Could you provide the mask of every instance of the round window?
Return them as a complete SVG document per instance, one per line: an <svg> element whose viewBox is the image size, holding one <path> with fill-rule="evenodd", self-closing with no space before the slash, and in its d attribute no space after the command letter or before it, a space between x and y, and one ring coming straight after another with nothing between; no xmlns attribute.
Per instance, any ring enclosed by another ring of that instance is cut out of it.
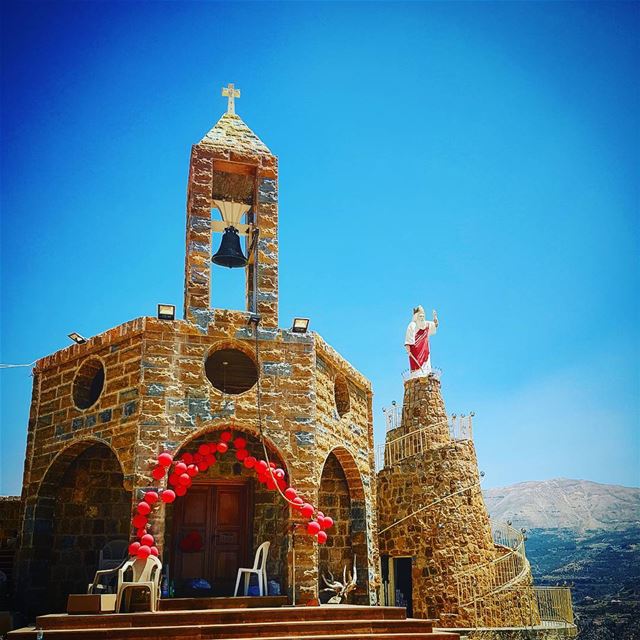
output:
<svg viewBox="0 0 640 640"><path fill-rule="evenodd" d="M258 378L258 369L253 359L239 349L225 348L212 352L205 361L205 372L208 379L215 388L227 394L241 394L254 386Z"/></svg>
<svg viewBox="0 0 640 640"><path fill-rule="evenodd" d="M73 383L73 400L77 408L81 409L85 409L89 408L95 404L99 398L104 388L105 376L104 366L101 360L97 358L88 358L79 368Z"/></svg>

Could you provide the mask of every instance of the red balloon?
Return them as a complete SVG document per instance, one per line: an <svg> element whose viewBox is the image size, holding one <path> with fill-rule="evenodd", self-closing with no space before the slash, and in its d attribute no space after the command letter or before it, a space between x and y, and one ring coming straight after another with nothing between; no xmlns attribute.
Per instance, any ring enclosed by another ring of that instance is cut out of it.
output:
<svg viewBox="0 0 640 640"><path fill-rule="evenodd" d="M242 461L247 457L248 457L248 451L245 449L237 449L235 453L235 458L236 456L237 460Z"/></svg>
<svg viewBox="0 0 640 640"><path fill-rule="evenodd" d="M312 521L308 523L307 528L307 532L311 535L316 535L321 529L319 523L315 521ZM144 542L144 537L143 540Z"/></svg>
<svg viewBox="0 0 640 640"><path fill-rule="evenodd" d="M324 529L324 525L323 527L324 522L324 518L321 514L321 512L317 512L319 513L316 513L316 520L320 526L321 529Z"/></svg>
<svg viewBox="0 0 640 640"><path fill-rule="evenodd" d="M157 460L159 464L165 467L169 467L171 464L173 460L173 459L170 453L164 452L159 455Z"/></svg>
<svg viewBox="0 0 640 640"><path fill-rule="evenodd" d="M160 480L164 477L166 472L166 467L160 465L153 468L152 473L152 477L156 480Z"/></svg>
<svg viewBox="0 0 640 640"><path fill-rule="evenodd" d="M136 542L133 542L129 545L128 550L130 555L135 555L140 547L141 546L139 542L135 541Z"/></svg>
<svg viewBox="0 0 640 640"><path fill-rule="evenodd" d="M205 456L211 453L211 449L209 444L201 444L198 449L198 453L203 456Z"/></svg>
<svg viewBox="0 0 640 640"><path fill-rule="evenodd" d="M259 460L254 464L257 473L262 474L266 473L267 469L269 468L267 464L264 460Z"/></svg>
<svg viewBox="0 0 640 640"><path fill-rule="evenodd" d="M307 517L311 517L313 515L314 511L314 507L308 503L304 503L300 509L303 516Z"/></svg>
<svg viewBox="0 0 640 640"><path fill-rule="evenodd" d="M286 481L282 480L277 480L276 482L280 490L280 491L284 491L286 489L287 485Z"/></svg>
<svg viewBox="0 0 640 640"><path fill-rule="evenodd" d="M297 509L301 509L304 504L304 500L301 497L297 496L292 501L292 507Z"/></svg>
<svg viewBox="0 0 640 640"><path fill-rule="evenodd" d="M326 532L324 531L319 531L316 536L317 540L319 544L324 544L327 540L328 537Z"/></svg>
<svg viewBox="0 0 640 640"><path fill-rule="evenodd" d="M201 461L197 463L197 467L200 473L201 472L205 472L208 470L209 466L206 461Z"/></svg>
<svg viewBox="0 0 640 640"><path fill-rule="evenodd" d="M187 488L186 486L180 485L176 487L175 491L175 495L178 496L183 496L186 494Z"/></svg>
<svg viewBox="0 0 640 640"><path fill-rule="evenodd" d="M255 467L256 463L257 462L255 457L251 456L247 456L244 460L243 462L245 467L247 468L251 468Z"/></svg>
<svg viewBox="0 0 640 640"><path fill-rule="evenodd" d="M147 532L146 528L138 528L136 532L136 537L139 538L140 538L146 534Z"/></svg>
<svg viewBox="0 0 640 640"><path fill-rule="evenodd" d="M205 456L199 453L196 453L193 457L194 460L196 464L205 460Z"/></svg>
<svg viewBox="0 0 640 640"><path fill-rule="evenodd" d="M164 490L161 495L161 498L164 503L172 503L175 499L176 495L175 492L169 489L170 490Z"/></svg>
<svg viewBox="0 0 640 640"><path fill-rule="evenodd" d="M217 448L218 452L222 454L226 453L228 449L228 445L224 442L221 442L217 444Z"/></svg>
<svg viewBox="0 0 640 640"><path fill-rule="evenodd" d="M155 546L151 546L150 549L150 555L152 555L158 557L159 555L159 551L157 547Z"/></svg>
<svg viewBox="0 0 640 640"><path fill-rule="evenodd" d="M194 459L194 457L191 453L187 452L188 453L183 454L181 458L181 461L188 465L192 463Z"/></svg>
<svg viewBox="0 0 640 640"><path fill-rule="evenodd" d="M150 547L146 545L141 545L138 549L136 553L137 557L141 559L145 559L150 555L151 551L150 552Z"/></svg>
<svg viewBox="0 0 640 640"><path fill-rule="evenodd" d="M267 480L266 485L269 490L275 490L277 485L276 484L272 478L268 477L267 476Z"/></svg>
<svg viewBox="0 0 640 640"><path fill-rule="evenodd" d="M268 480L268 476L265 474L258 474L257 477L258 481L262 484L265 484Z"/></svg>
<svg viewBox="0 0 640 640"><path fill-rule="evenodd" d="M187 474L191 477L195 477L198 473L198 469L196 465L190 464L187 468Z"/></svg>
<svg viewBox="0 0 640 640"><path fill-rule="evenodd" d="M148 521L147 517L141 514L138 514L133 517L132 522L133 526L137 529L145 527Z"/></svg>
<svg viewBox="0 0 640 640"><path fill-rule="evenodd" d="M190 476L186 473L182 473L182 474L178 476L178 485L186 486L191 480Z"/></svg>
<svg viewBox="0 0 640 640"><path fill-rule="evenodd" d="M136 508L138 513L142 515L147 515L151 512L151 508L150 504L145 501L139 502Z"/></svg>
<svg viewBox="0 0 640 640"><path fill-rule="evenodd" d="M149 504L152 505L156 503L159 499L159 496L157 492L153 491L147 491L144 496L144 500Z"/></svg>
<svg viewBox="0 0 640 640"><path fill-rule="evenodd" d="M317 516L319 516L323 518L325 517L323 512L319 511L317 511Z"/></svg>
<svg viewBox="0 0 640 640"><path fill-rule="evenodd" d="M174 473L178 474L179 475L185 473L187 470L187 466L184 462L180 462L175 465L174 469Z"/></svg>
<svg viewBox="0 0 640 640"><path fill-rule="evenodd" d="M287 499L291 501L293 501L297 496L297 492L294 488L290 487L285 489L284 490L284 494Z"/></svg>
<svg viewBox="0 0 640 640"><path fill-rule="evenodd" d="M179 477L177 473L173 473L169 476L168 481L168 483L173 486L177 485Z"/></svg>
<svg viewBox="0 0 640 640"><path fill-rule="evenodd" d="M234 445L236 449L245 449L247 444L246 438L238 437L234 439Z"/></svg>
<svg viewBox="0 0 640 640"><path fill-rule="evenodd" d="M210 466L214 465L216 463L216 459L215 455L211 454L208 454L205 458L206 463Z"/></svg>
<svg viewBox="0 0 640 640"><path fill-rule="evenodd" d="M323 519L322 527L325 531L326 530L330 529L334 524L334 520L329 516L325 516Z"/></svg>
<svg viewBox="0 0 640 640"><path fill-rule="evenodd" d="M154 538L153 536L149 534L145 534L141 539L141 545L153 546L154 542Z"/></svg>
<svg viewBox="0 0 640 640"><path fill-rule="evenodd" d="M232 433L229 431L223 431L220 436L220 438L223 443L227 443L232 440Z"/></svg>
<svg viewBox="0 0 640 640"><path fill-rule="evenodd" d="M269 467L273 468L271 469L276 469L277 467L276 463L272 462L269 462Z"/></svg>
<svg viewBox="0 0 640 640"><path fill-rule="evenodd" d="M283 469L277 468L279 469L275 469L273 473L276 478L280 480L284 480L285 476L285 472Z"/></svg>

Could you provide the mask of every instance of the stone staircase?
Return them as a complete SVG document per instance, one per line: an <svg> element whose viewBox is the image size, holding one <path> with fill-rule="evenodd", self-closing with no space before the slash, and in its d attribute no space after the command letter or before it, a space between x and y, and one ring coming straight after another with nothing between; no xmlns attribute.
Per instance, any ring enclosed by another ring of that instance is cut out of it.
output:
<svg viewBox="0 0 640 640"><path fill-rule="evenodd" d="M313 607L227 608L91 615L52 614L38 617L35 626L16 630L8 634L8 640L36 640L40 631L42 640L115 640L119 639L142 640L177 638L181 640L206 640L223 639L246 640L258 638L273 640L290 640L297 637L312 640L458 640L459 635L433 631L433 620L407 619L405 608L338 605Z"/></svg>

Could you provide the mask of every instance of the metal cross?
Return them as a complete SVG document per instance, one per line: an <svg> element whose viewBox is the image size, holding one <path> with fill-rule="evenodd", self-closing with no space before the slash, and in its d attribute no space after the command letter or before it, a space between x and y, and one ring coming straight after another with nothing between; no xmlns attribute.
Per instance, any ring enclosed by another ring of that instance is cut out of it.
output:
<svg viewBox="0 0 640 640"><path fill-rule="evenodd" d="M228 104L227 113L235 114L235 98L240 98L240 90L234 88L234 84L230 83L226 88L222 88L222 96L228 97Z"/></svg>

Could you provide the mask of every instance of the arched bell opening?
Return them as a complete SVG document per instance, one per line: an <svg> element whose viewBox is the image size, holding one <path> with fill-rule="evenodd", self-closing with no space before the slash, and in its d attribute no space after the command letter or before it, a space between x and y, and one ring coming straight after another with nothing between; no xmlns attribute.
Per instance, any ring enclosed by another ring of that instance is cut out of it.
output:
<svg viewBox="0 0 640 640"><path fill-rule="evenodd" d="M128 540L130 523L131 493L123 487L123 472L117 456L106 444L94 441L82 441L73 445L58 455L47 471L39 486L31 521L25 523L25 532L32 532L29 540L26 536L23 545L28 556L27 565L19 569L27 572L29 583L24 593L29 613L35 614L65 611L68 593L85 593L97 570L100 550L111 540Z"/></svg>
<svg viewBox="0 0 640 640"><path fill-rule="evenodd" d="M278 583L280 594L287 594L288 582L287 555L290 517L288 504L277 491L269 489L258 481L256 472L237 459L232 441L226 454L215 453L216 462L205 471L198 474L185 494L166 506L165 523L165 547L171 569L170 574L175 594L184 597L203 596L233 596L238 567L252 567L256 548L265 541L271 542L267 559L267 581ZM220 430L203 434L183 445L173 457L176 461L186 454L196 455L202 445L220 442ZM229 429L235 438L240 437L246 440L246 449L249 455L257 459L265 459L261 441L251 433ZM272 445L267 444L268 459L289 474L283 457ZM254 579L250 586L257 585Z"/></svg>
<svg viewBox="0 0 640 640"><path fill-rule="evenodd" d="M364 492L359 472L351 455L345 448L338 447L327 456L321 473L318 498L319 510L333 518L334 526L325 545L319 546L318 575L321 598L324 602L334 594L330 592L321 592L327 586L322 576L332 574L336 580L343 582L344 568L346 567L347 577L352 574L355 557L357 574L356 589L349 594L346 604L369 604L368 562Z"/></svg>

